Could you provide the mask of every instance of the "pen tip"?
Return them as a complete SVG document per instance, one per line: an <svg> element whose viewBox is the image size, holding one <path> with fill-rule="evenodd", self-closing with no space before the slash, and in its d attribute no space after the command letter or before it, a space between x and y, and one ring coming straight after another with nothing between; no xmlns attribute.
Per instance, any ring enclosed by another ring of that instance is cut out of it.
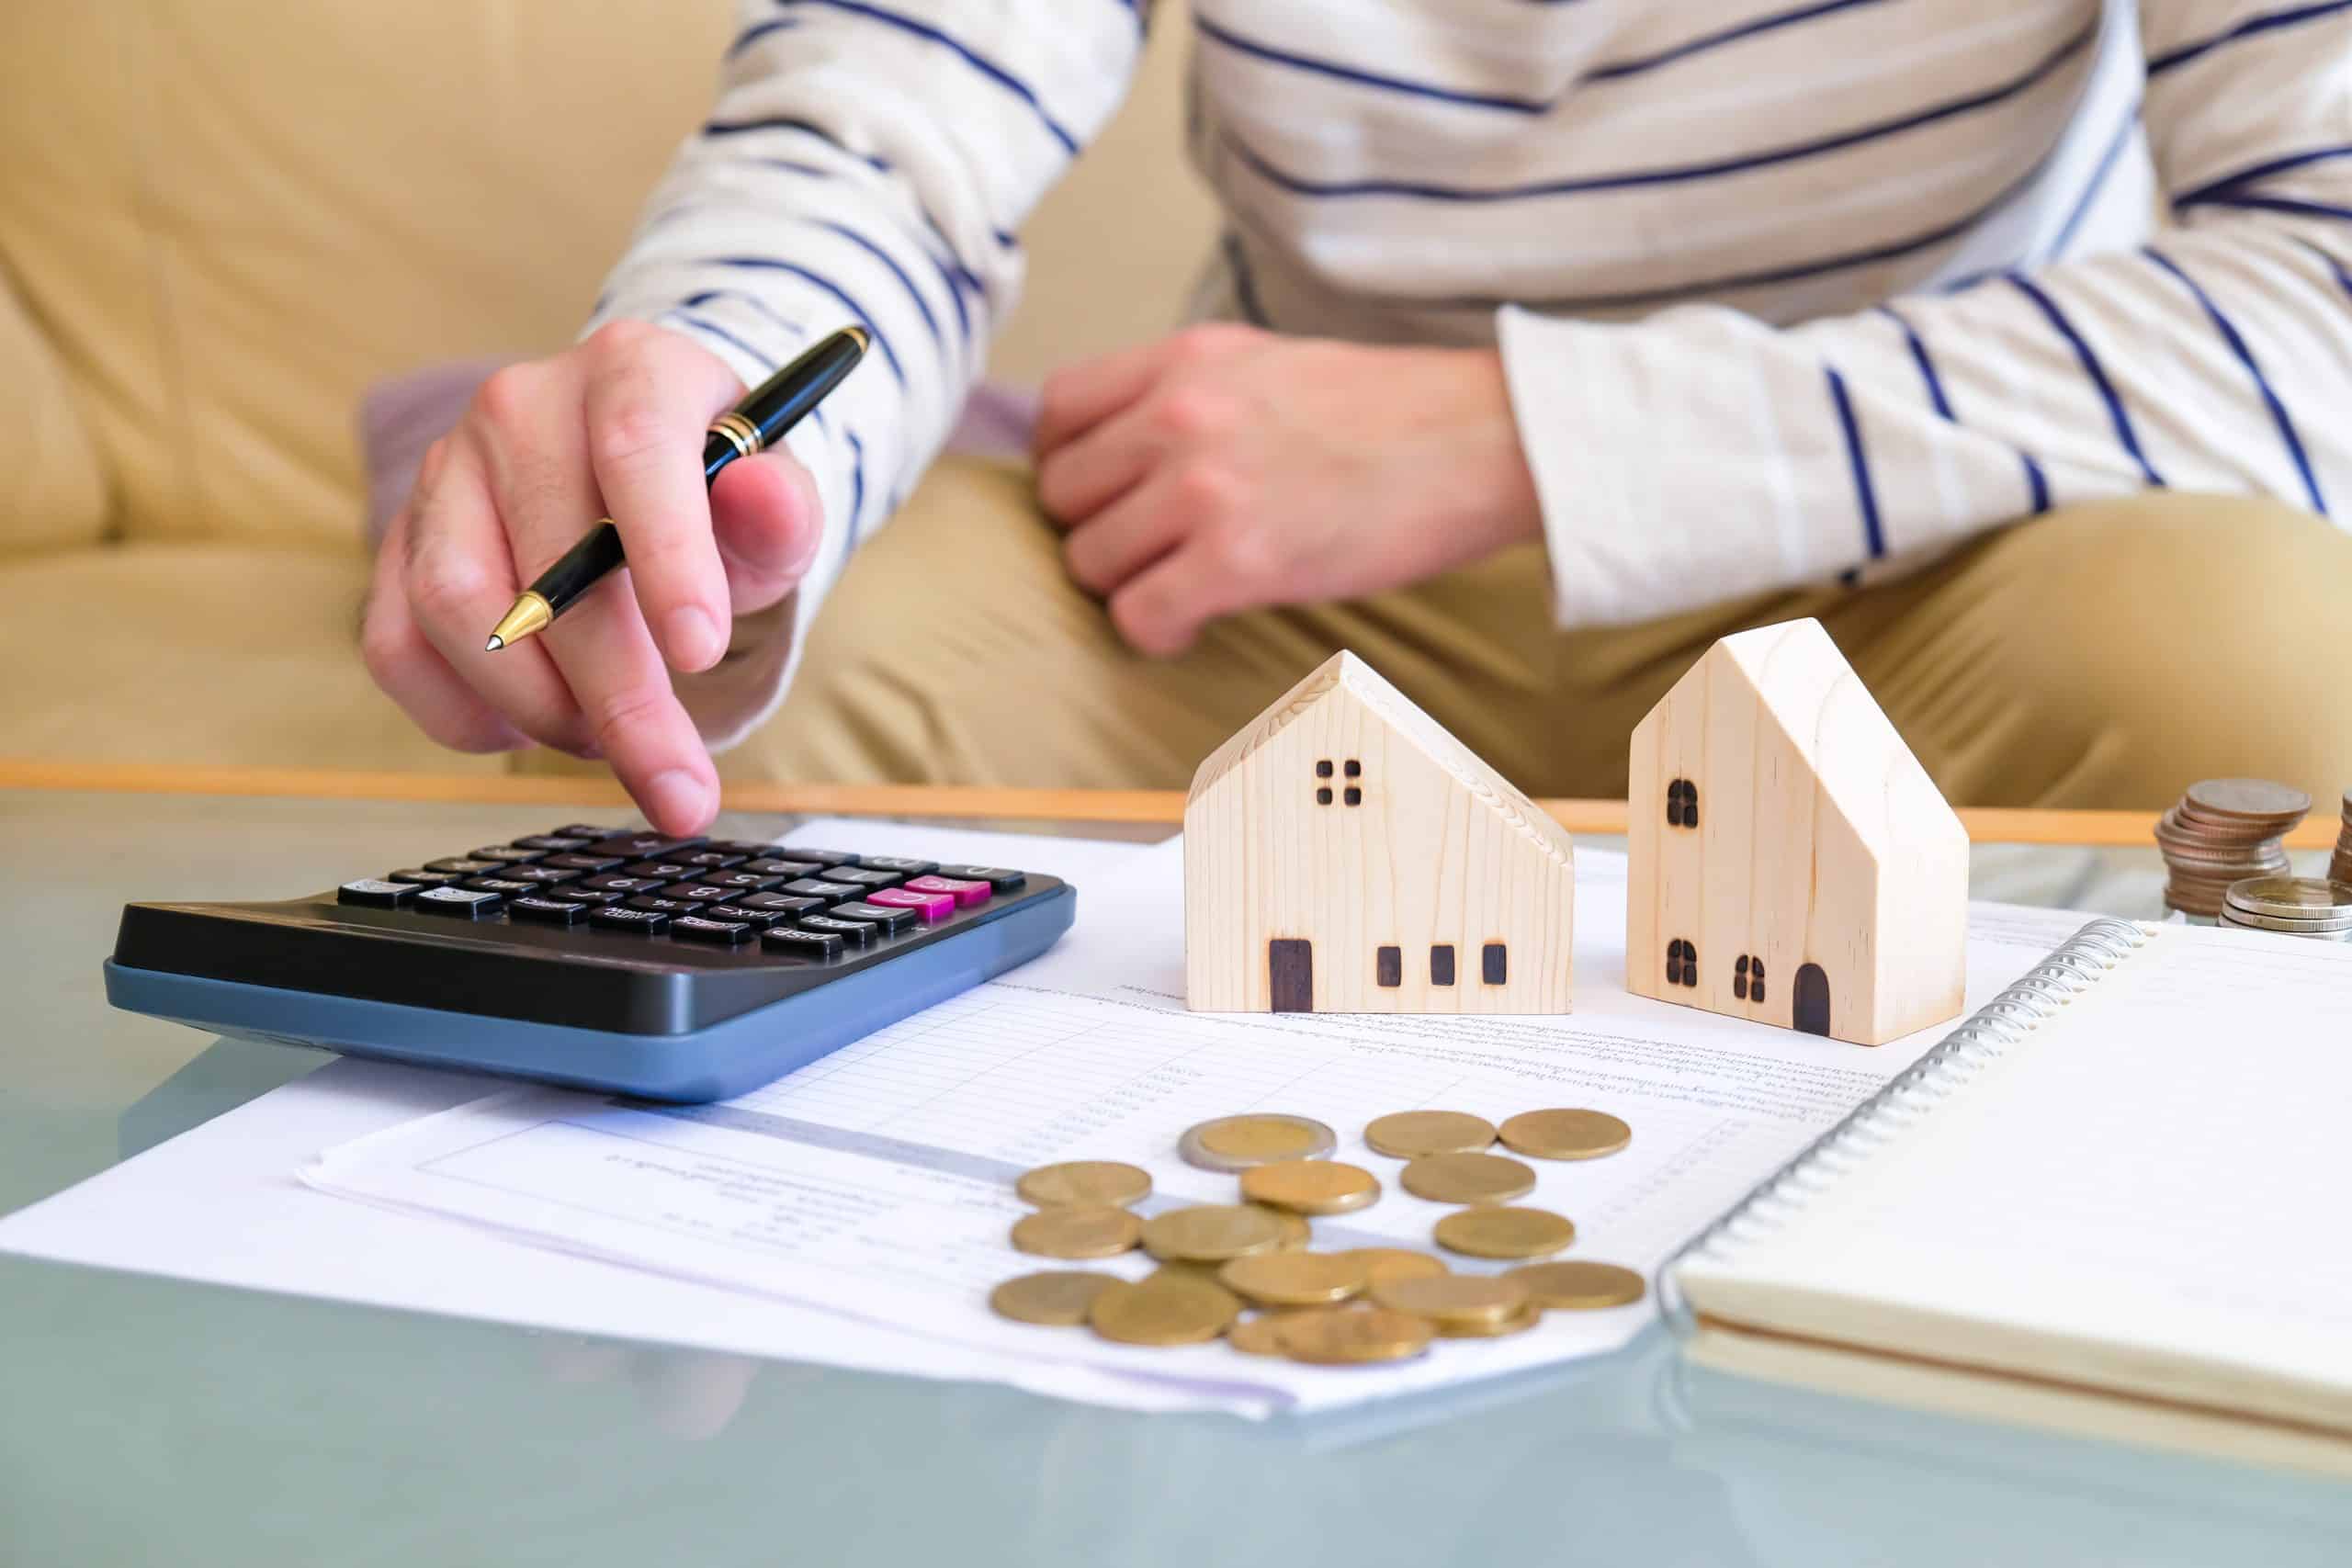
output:
<svg viewBox="0 0 2352 1568"><path fill-rule="evenodd" d="M870 346L872 333L865 328L859 325L851 325L842 329L845 335L853 339L862 353Z"/></svg>
<svg viewBox="0 0 2352 1568"><path fill-rule="evenodd" d="M493 634L487 639L486 651L497 651L503 649L505 641L500 636Z"/></svg>

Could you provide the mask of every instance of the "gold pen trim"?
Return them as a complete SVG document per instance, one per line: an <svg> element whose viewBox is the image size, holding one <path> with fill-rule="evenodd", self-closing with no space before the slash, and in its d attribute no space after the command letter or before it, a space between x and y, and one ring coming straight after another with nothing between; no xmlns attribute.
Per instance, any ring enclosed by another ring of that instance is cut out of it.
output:
<svg viewBox="0 0 2352 1568"><path fill-rule="evenodd" d="M486 651L497 651L544 628L555 617L548 601L538 593L526 590L520 593L487 639Z"/></svg>
<svg viewBox="0 0 2352 1568"><path fill-rule="evenodd" d="M740 457L749 457L756 455L763 449L765 443L757 426L740 413L730 412L718 416L708 428L710 432L724 437L736 446Z"/></svg>

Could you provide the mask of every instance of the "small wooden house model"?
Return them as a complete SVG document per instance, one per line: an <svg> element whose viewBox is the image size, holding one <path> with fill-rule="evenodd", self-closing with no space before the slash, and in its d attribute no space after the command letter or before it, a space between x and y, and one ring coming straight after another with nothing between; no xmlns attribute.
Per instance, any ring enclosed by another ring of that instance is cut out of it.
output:
<svg viewBox="0 0 2352 1568"><path fill-rule="evenodd" d="M1203 762L1190 789L1184 823L1187 1002L1194 1010L1440 1013L1557 1013L1570 1010L1574 871L1569 834L1357 657L1342 652L1318 669Z"/></svg>
<svg viewBox="0 0 2352 1568"><path fill-rule="evenodd" d="M1958 819L1818 622L1807 618L1720 639L1644 719L1631 741L1627 987L1637 994L1865 1044L1878 1044L1957 1015L1963 1000L1969 840Z"/></svg>

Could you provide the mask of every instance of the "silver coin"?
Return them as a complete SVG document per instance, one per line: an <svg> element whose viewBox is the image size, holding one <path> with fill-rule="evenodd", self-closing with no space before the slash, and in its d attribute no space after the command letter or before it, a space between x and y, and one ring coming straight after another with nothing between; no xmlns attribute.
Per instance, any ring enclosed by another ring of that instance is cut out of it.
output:
<svg viewBox="0 0 2352 1568"><path fill-rule="evenodd" d="M2352 923L2313 927L2301 922L2283 921L2272 917L2247 915L2225 907L2219 915L2217 924L2234 929L2260 931L2317 940L2337 942L2352 942Z"/></svg>
<svg viewBox="0 0 2352 1568"><path fill-rule="evenodd" d="M1233 1173L1283 1160L1329 1158L1336 1150L1337 1139L1332 1128L1317 1121L1295 1115L1264 1113L1218 1118L1192 1126L1179 1138L1179 1156L1195 1168L1224 1173ZM1244 1123L1276 1124L1290 1136L1259 1140L1257 1146L1211 1147L1211 1143L1221 1131Z"/></svg>
<svg viewBox="0 0 2352 1568"><path fill-rule="evenodd" d="M2231 885L2225 893L2229 904L2242 911L2298 920L2352 921L2352 886L2312 877L2281 876L2246 879Z"/></svg>

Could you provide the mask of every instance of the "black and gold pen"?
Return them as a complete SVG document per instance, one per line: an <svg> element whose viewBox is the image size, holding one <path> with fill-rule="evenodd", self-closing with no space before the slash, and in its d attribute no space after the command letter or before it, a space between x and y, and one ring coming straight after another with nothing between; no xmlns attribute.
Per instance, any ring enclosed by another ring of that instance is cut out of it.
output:
<svg viewBox="0 0 2352 1568"><path fill-rule="evenodd" d="M784 367L709 425L703 456L707 486L732 462L759 453L783 436L843 380L864 355L871 338L865 328L852 325L832 333ZM493 652L542 630L605 576L626 563L621 536L612 519L601 521L519 595L488 637L487 649Z"/></svg>

